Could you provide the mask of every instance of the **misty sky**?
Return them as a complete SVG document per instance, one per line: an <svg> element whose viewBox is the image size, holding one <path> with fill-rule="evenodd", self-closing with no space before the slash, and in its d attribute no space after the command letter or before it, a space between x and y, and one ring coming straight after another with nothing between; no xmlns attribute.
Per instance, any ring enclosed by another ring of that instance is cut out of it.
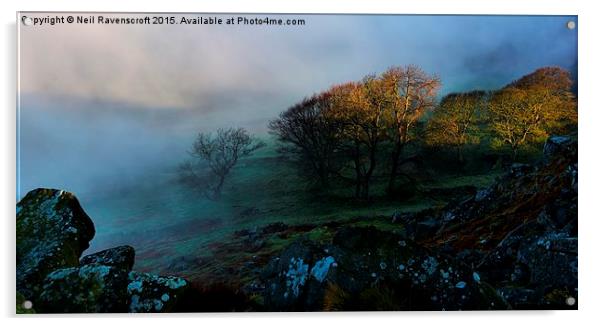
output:
<svg viewBox="0 0 602 326"><path fill-rule="evenodd" d="M197 131L232 126L245 127L257 133L265 133L267 121L300 99L338 83L358 79L367 74L381 72L391 65L417 64L427 72L439 74L442 82L441 94L456 91L497 88L541 66L556 65L575 71L577 62L577 31L566 29L566 23L577 17L497 16L415 16L316 15L292 17L306 19L306 26L265 26L65 25L21 27L20 42L20 129L19 196L36 187L56 187L86 194L93 187L116 187L149 174L168 171L186 156L186 150Z"/></svg>

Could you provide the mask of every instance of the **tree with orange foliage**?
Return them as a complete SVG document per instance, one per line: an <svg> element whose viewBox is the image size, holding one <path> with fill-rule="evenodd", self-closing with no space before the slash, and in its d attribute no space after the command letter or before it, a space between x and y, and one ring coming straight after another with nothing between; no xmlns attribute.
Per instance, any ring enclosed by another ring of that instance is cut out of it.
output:
<svg viewBox="0 0 602 326"><path fill-rule="evenodd" d="M478 121L486 101L486 97L487 93L482 91L475 91L467 93L453 93L444 97L434 111L427 124L426 143L432 146L446 146L455 148L458 160L463 163L463 149L467 144L479 142L479 138L476 134L479 128Z"/></svg>
<svg viewBox="0 0 602 326"><path fill-rule="evenodd" d="M329 91L332 96L333 103L332 108L329 112L329 118L335 120L341 128L340 140L341 148L350 158L355 177L355 195L359 198L368 198L370 186L377 164L377 155L384 138L386 128L384 117L386 104L382 80L374 76L367 76L360 82L348 83L332 87Z"/></svg>
<svg viewBox="0 0 602 326"><path fill-rule="evenodd" d="M494 146L509 146L515 159L521 148L533 141L542 140L548 137L550 133L566 124L576 123L577 115L575 99L570 90L572 83L568 71L555 67L545 67L525 76L493 94L488 106L490 126L495 138Z"/></svg>

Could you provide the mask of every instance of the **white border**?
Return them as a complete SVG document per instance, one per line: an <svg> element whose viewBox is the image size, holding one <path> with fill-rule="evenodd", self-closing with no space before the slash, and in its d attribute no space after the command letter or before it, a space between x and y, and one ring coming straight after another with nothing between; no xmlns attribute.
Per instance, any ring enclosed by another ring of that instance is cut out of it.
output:
<svg viewBox="0 0 602 326"><path fill-rule="evenodd" d="M575 0L455 0L371 1L349 0L334 1L318 0L293 1L281 0L238 0L209 2L205 1L152 1L128 2L121 0L87 1L69 0L20 0L0 1L2 22L2 75L0 91L5 104L2 113L2 175L3 184L1 196L3 228L1 237L2 253L0 314L9 325L20 323L31 325L42 323L49 325L81 325L80 316L74 317L28 318L14 317L14 279L15 273L14 224L15 176L16 34L15 11L112 11L231 12L350 13L409 13L432 14L538 14L579 15L579 109L580 159L579 202L580 241L579 248L579 311L517 312L460 312L438 313L405 312L401 313L311 313L280 314L204 314L133 316L119 316L119 322L164 326L169 318L177 318L177 324L201 325L217 322L244 324L304 325L318 323L353 325L392 323L398 324L480 325L537 324L543 325L600 324L599 308L602 292L600 285L601 274L599 252L602 231L600 199L601 188L600 129L602 108L599 88L602 74L600 70L600 37L602 14L595 1ZM114 315L94 316L99 318L87 318L85 324L102 325L113 322Z"/></svg>

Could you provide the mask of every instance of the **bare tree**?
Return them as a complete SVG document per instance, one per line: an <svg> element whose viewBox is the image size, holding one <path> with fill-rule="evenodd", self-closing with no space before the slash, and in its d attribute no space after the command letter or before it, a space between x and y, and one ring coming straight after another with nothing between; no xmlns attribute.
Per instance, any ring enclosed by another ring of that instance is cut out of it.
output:
<svg viewBox="0 0 602 326"><path fill-rule="evenodd" d="M185 183L200 190L206 197L212 200L216 200L220 198L223 185L227 177L233 168L241 158L249 156L258 149L265 146L265 144L249 134L244 128L229 128L227 129L218 129L215 135L210 133L199 133L189 153L192 157L194 161L189 161L181 165L181 180Z"/></svg>
<svg viewBox="0 0 602 326"><path fill-rule="evenodd" d="M317 179L317 183L322 187L328 187L332 174L340 170L335 159L338 143L338 126L336 121L328 118L327 112L331 106L331 94L327 92L304 99L280 114L279 118L271 121L269 125L270 133L276 136L280 144L279 151L292 157L299 167L303 175L309 178L312 182Z"/></svg>

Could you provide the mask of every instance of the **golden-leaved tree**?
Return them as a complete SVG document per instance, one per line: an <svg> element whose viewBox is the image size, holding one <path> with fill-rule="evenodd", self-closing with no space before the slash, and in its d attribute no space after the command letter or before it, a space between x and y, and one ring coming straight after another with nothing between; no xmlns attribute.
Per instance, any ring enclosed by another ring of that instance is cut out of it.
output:
<svg viewBox="0 0 602 326"><path fill-rule="evenodd" d="M568 124L576 124L577 114L575 99L570 90L572 83L569 72L561 68L555 67L545 67L525 76L493 94L488 105L489 124L494 137L494 146L509 146L515 158L520 149L532 142L545 139L553 132L562 128Z"/></svg>
<svg viewBox="0 0 602 326"><path fill-rule="evenodd" d="M331 94L332 106L328 113L328 119L334 120L340 128L340 148L349 159L354 176L356 197L365 198L369 197L369 190L377 165L377 156L384 138L385 126L384 112L385 108L384 89L380 78L371 75L366 77L360 82L353 82L335 86L327 92Z"/></svg>
<svg viewBox="0 0 602 326"><path fill-rule="evenodd" d="M486 100L487 93L482 91L474 91L466 93L453 93L444 97L434 111L427 124L426 143L432 146L440 146L451 147L455 149L458 160L463 163L463 149L468 144L478 143L479 139L478 135L479 127L478 123L484 107Z"/></svg>

